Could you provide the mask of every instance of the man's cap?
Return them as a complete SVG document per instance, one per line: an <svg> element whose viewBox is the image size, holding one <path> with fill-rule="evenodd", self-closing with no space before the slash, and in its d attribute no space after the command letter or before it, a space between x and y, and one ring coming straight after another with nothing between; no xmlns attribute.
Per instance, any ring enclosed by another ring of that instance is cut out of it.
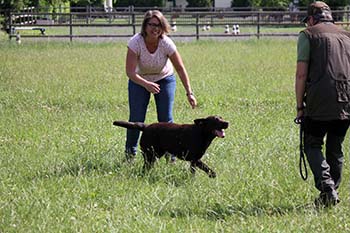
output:
<svg viewBox="0 0 350 233"><path fill-rule="evenodd" d="M312 3L308 6L307 12L307 16L302 19L302 22L306 23L309 17L309 16L313 16L317 21L332 21L333 23L333 19L330 7L325 3L321 1L317 1Z"/></svg>

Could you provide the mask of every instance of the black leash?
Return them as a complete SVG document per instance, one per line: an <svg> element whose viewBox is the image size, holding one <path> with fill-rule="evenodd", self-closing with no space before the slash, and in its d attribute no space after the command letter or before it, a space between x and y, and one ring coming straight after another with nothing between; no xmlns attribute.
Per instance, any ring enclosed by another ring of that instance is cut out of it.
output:
<svg viewBox="0 0 350 233"><path fill-rule="evenodd" d="M304 118L302 117L300 118L295 118L293 122L299 125L300 125L300 130L299 137L300 141L299 146L300 153L299 168L300 174L303 180L306 181L308 177L308 175L306 163L305 157L303 151L304 147L303 145L304 127ZM305 173L305 175L303 171L303 167L304 167Z"/></svg>

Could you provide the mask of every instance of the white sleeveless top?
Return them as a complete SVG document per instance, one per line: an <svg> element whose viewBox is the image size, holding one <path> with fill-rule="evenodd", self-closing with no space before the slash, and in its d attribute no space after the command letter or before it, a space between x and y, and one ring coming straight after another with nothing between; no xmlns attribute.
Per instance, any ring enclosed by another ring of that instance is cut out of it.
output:
<svg viewBox="0 0 350 233"><path fill-rule="evenodd" d="M136 33L128 42L128 47L137 55L138 63L135 71L145 79L149 81L155 82L160 80L174 73L174 69L172 64L169 58L176 50L176 46L172 40L167 36L165 35L159 40L158 47L154 53L150 53L147 49L144 39L140 33Z"/></svg>

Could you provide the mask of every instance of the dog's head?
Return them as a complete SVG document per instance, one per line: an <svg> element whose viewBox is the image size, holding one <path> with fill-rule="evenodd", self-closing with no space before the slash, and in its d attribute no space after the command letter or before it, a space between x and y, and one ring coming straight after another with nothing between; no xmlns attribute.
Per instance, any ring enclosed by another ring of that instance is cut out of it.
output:
<svg viewBox="0 0 350 233"><path fill-rule="evenodd" d="M218 137L223 138L225 137L225 134L224 129L227 129L229 124L229 122L225 121L219 116L208 116L210 117L197 119L194 120L195 124L201 127L205 128L205 130L209 131L213 134Z"/></svg>

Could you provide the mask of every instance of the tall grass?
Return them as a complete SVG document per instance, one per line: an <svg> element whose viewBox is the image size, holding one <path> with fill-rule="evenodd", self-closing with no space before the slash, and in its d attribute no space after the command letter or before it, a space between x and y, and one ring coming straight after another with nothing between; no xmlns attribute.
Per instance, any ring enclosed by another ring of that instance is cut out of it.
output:
<svg viewBox="0 0 350 233"><path fill-rule="evenodd" d="M42 43L28 42L21 45L5 42L0 44L0 232L339 232L350 231L349 209L349 169L346 161L343 182L339 191L342 202L334 209L318 210L311 203L318 194L311 177L305 182L300 179L298 168L298 128L293 122L295 111L294 94L295 40L250 40L217 42L209 40L189 43L176 43L186 65L199 106L194 111L190 108L180 81L177 88L175 108L175 121L179 123L190 123L196 118L216 114L231 122L224 139L216 139L209 148L204 159L218 174L217 179L211 179L199 170L195 176L190 175L187 162L179 161L173 166L161 159L149 174L141 174L142 160L140 153L133 165L124 162L125 129L112 127L112 120L128 120L127 81L124 70L126 46L123 42L103 44L57 43ZM156 122L155 106L151 100L146 122ZM349 151L348 138L344 145L347 160Z"/></svg>

